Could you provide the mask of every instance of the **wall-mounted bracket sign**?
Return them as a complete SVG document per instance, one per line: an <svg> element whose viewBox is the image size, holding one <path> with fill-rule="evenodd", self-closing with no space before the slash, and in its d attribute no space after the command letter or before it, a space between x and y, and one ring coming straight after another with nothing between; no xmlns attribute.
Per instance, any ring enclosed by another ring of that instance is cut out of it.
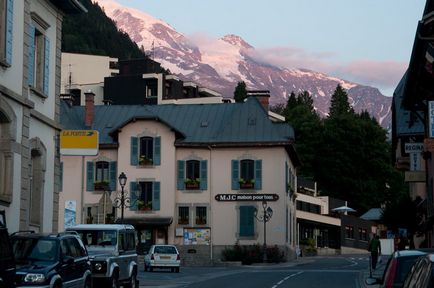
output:
<svg viewBox="0 0 434 288"><path fill-rule="evenodd" d="M218 194L215 196L215 200L220 201L276 201L279 199L279 195L275 194Z"/></svg>

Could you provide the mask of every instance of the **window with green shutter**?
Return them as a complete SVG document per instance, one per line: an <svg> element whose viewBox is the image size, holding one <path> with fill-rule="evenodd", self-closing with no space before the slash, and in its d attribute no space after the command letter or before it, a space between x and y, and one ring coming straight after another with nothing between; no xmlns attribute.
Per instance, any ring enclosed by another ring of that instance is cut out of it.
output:
<svg viewBox="0 0 434 288"><path fill-rule="evenodd" d="M0 65L5 66L10 66L12 63L12 56L13 48L12 44L13 38L13 0L0 0L0 34L1 32L0 39Z"/></svg>
<svg viewBox="0 0 434 288"><path fill-rule="evenodd" d="M251 237L255 235L254 222L255 221L254 216L255 207L253 206L240 206L239 209L240 210L239 215L240 219L239 220L239 236L242 237Z"/></svg>
<svg viewBox="0 0 434 288"><path fill-rule="evenodd" d="M262 190L262 160L242 159L244 160L231 160L231 184L232 190L247 189Z"/></svg>
<svg viewBox="0 0 434 288"><path fill-rule="evenodd" d="M207 190L207 160L177 160L177 190Z"/></svg>
<svg viewBox="0 0 434 288"><path fill-rule="evenodd" d="M28 74L28 85L39 93L43 94L44 96L48 96L49 92L50 58L50 40L47 36L44 28L49 28L38 25L39 21L33 20L29 27L29 40L28 53L29 57Z"/></svg>
<svg viewBox="0 0 434 288"><path fill-rule="evenodd" d="M130 165L135 166L139 165L142 166L147 166L152 165L157 166L161 164L161 137L156 137L145 136L141 137L131 137Z"/></svg>
<svg viewBox="0 0 434 288"><path fill-rule="evenodd" d="M137 201L137 210L142 211L156 211L160 210L160 182L144 181L138 182Z"/></svg>

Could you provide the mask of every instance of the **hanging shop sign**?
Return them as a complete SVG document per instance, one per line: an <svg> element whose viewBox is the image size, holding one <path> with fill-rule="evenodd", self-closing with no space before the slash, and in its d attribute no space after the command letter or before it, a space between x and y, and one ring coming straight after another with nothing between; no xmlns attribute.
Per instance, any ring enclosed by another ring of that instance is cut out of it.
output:
<svg viewBox="0 0 434 288"><path fill-rule="evenodd" d="M60 134L60 153L63 155L98 155L98 150L99 142L98 131L94 130L62 130Z"/></svg>
<svg viewBox="0 0 434 288"><path fill-rule="evenodd" d="M279 199L279 195L275 194L218 194L215 196L215 200L220 201L276 201Z"/></svg>

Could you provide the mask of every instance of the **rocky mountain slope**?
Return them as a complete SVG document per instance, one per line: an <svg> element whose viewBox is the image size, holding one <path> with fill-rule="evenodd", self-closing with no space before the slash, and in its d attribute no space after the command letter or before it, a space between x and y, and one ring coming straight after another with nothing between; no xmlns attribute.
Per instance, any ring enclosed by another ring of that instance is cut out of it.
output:
<svg viewBox="0 0 434 288"><path fill-rule="evenodd" d="M287 96L293 91L297 93L306 90L313 96L315 108L322 115L327 115L331 95L338 84L347 89L351 103L356 111L366 110L377 119L383 127L389 127L391 120L391 97L386 97L376 88L362 85L333 77L321 73L299 68L279 67L266 62L257 50L237 35L227 35L219 39L202 39L198 42L188 38L163 21L155 18L143 12L123 6L111 0L97 0L98 4L102 7L107 15L115 21L119 29L129 34L132 40L149 53L151 58L159 62L173 73L186 80L194 81L205 87L213 89L228 97L232 97L237 81L245 81L249 90L270 90L271 94L270 104L286 103Z"/></svg>

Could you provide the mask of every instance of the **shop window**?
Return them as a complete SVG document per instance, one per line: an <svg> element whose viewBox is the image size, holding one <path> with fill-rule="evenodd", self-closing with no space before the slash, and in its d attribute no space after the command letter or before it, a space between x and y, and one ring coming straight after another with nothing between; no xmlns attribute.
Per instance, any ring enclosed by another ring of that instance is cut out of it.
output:
<svg viewBox="0 0 434 288"><path fill-rule="evenodd" d="M196 207L195 224L198 225L206 225L207 223L207 207L202 206L198 206Z"/></svg>
<svg viewBox="0 0 434 288"><path fill-rule="evenodd" d="M184 206L180 206L179 208L178 206L178 224L183 225L189 225L189 207Z"/></svg>
<svg viewBox="0 0 434 288"><path fill-rule="evenodd" d="M345 238L350 239L354 239L354 230L353 226L345 226Z"/></svg>

